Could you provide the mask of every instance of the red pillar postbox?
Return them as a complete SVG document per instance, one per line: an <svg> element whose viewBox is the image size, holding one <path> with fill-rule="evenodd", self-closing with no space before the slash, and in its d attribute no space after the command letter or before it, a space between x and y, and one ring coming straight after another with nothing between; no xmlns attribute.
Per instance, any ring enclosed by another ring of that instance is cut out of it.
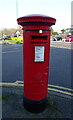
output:
<svg viewBox="0 0 73 120"><path fill-rule="evenodd" d="M31 15L27 16L21 17L17 19L18 23L19 24L23 26L23 39L24 37L23 44L23 60L24 78L24 102L23 100L24 106L28 111L35 112L35 113L43 111L45 107L47 99L47 94L48 80L49 68L49 64L50 46L50 26L54 25L56 21L56 19L47 16L41 15Z"/></svg>

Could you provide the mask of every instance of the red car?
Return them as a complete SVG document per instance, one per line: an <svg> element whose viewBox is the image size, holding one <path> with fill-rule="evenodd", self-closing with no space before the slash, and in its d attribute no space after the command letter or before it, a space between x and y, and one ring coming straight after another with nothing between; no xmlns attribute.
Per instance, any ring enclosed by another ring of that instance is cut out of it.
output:
<svg viewBox="0 0 73 120"><path fill-rule="evenodd" d="M68 36L70 37L67 37L65 41L69 42L73 41L73 36Z"/></svg>

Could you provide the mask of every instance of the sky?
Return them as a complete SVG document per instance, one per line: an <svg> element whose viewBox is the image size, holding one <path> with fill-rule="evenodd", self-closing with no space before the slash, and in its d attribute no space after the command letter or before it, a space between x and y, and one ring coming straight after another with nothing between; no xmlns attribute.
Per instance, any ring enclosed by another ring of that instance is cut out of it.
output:
<svg viewBox="0 0 73 120"><path fill-rule="evenodd" d="M65 29L70 27L71 25L71 4L72 0L0 0L0 13L1 11L0 16L0 29L9 28L17 28L17 18L27 15L32 14L40 14L47 15L56 19L56 23L53 27L54 31L60 32L62 30L60 29ZM17 3L19 4L16 4Z"/></svg>

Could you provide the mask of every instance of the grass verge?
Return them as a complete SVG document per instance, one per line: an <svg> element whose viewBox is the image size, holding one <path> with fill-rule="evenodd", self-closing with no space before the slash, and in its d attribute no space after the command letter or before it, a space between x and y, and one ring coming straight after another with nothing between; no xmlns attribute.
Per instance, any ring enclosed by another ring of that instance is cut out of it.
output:
<svg viewBox="0 0 73 120"><path fill-rule="evenodd" d="M4 40L4 42L8 43L12 43L21 44L23 43L23 41L15 40Z"/></svg>
<svg viewBox="0 0 73 120"><path fill-rule="evenodd" d="M2 100L8 100L10 96L9 94L3 94L2 96Z"/></svg>

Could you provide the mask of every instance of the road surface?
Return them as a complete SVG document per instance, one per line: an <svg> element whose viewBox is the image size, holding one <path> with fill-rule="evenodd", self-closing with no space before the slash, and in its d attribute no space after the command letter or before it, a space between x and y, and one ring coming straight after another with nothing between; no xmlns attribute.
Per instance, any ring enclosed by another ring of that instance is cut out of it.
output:
<svg viewBox="0 0 73 120"><path fill-rule="evenodd" d="M49 83L55 85L64 86L62 87L72 88L72 83L71 79L72 81L71 76L72 78L71 69L72 69L71 64L73 50L69 49L60 48L52 47L51 46L50 55L50 66L49 79ZM23 63L22 59L23 61L22 54L22 45L3 45L2 50L2 81L5 82L12 82L10 83L17 81L23 81Z"/></svg>

